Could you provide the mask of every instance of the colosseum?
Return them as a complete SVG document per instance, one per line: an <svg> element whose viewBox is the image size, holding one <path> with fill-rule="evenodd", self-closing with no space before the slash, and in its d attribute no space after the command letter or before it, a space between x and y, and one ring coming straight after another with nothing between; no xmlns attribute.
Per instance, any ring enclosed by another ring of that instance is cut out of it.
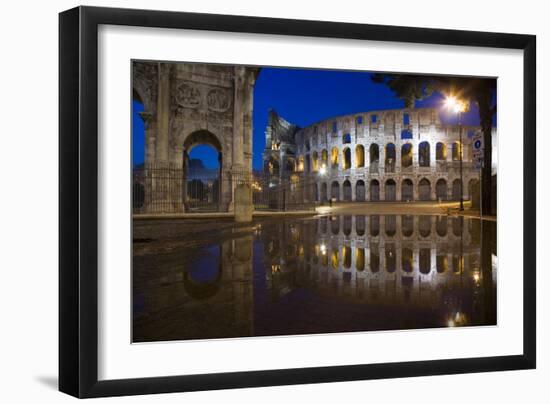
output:
<svg viewBox="0 0 550 404"><path fill-rule="evenodd" d="M439 201L460 200L461 189L465 200L478 201L479 171L472 160L472 138L482 130L480 126L454 125L443 124L439 117L439 110L435 108L404 109L372 111L335 117L301 128L285 120L274 111L270 111L266 132L266 146L263 154L264 172L273 181L297 181L301 178L310 178L312 186L308 197L318 202L335 201ZM493 156L496 156L496 129L493 128ZM462 163L463 188L461 184L460 168Z"/></svg>

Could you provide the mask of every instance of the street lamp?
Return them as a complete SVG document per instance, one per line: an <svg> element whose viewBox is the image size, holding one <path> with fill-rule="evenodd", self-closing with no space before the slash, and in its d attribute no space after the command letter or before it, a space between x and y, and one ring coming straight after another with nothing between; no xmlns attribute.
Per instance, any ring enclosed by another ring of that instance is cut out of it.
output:
<svg viewBox="0 0 550 404"><path fill-rule="evenodd" d="M319 174L322 176L324 176L326 174L327 170L326 165L324 164L322 164L319 170Z"/></svg>
<svg viewBox="0 0 550 404"><path fill-rule="evenodd" d="M466 109L466 103L460 100L453 96L448 96L445 101L445 105L453 112L457 114L457 119L459 135L459 152L460 160L459 158L460 166L460 211L464 211L463 196L463 147L462 140L461 119L461 115Z"/></svg>

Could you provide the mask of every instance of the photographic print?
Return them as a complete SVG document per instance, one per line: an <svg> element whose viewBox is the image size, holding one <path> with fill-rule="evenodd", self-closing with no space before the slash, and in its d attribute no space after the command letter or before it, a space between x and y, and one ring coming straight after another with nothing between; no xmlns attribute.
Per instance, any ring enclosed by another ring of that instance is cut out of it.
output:
<svg viewBox="0 0 550 404"><path fill-rule="evenodd" d="M132 343L147 342L441 328L497 325L497 104L497 78L282 67L134 60L132 64L132 170Z"/></svg>

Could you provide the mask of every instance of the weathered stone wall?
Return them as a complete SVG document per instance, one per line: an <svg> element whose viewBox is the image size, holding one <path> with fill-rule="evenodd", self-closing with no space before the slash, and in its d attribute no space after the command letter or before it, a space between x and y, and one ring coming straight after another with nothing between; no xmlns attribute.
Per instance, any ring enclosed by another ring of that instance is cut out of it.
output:
<svg viewBox="0 0 550 404"><path fill-rule="evenodd" d="M374 111L337 117L319 122L304 128L294 126L272 112L266 131L266 148L264 152L264 170L271 168L270 172L283 178L295 173L310 175L316 182L316 200L322 201L332 198L339 200L456 200L460 198L460 137L458 125L442 125L437 110L432 108L395 110ZM472 161L472 134L482 131L480 127L461 125L462 137L463 197L468 200L477 186L479 174ZM406 154L408 146L411 150L409 160ZM280 121L285 123L282 131ZM492 136L496 138L496 128Z"/></svg>
<svg viewBox="0 0 550 404"><path fill-rule="evenodd" d="M233 211L233 194L236 183L235 178L250 175L252 156L252 120L253 88L259 68L189 63L133 62L133 82L134 96L143 101L144 111L141 115L146 123L146 140L145 167L169 167L176 172L181 166L182 176L181 184L185 185L185 175L188 156L193 147L200 144L207 144L219 151L221 192L220 211ZM181 192L173 192L161 197L170 199L158 204L165 212L184 211L186 194L185 190Z"/></svg>

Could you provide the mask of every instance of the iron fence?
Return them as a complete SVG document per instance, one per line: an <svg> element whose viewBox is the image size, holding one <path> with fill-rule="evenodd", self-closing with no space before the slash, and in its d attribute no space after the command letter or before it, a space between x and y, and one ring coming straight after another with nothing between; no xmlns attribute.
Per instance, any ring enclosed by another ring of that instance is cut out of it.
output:
<svg viewBox="0 0 550 404"><path fill-rule="evenodd" d="M238 184L247 184L251 189L254 210L277 211L314 210L319 193L314 178L307 175L295 175L285 178L247 171L199 168L185 169L180 165L174 164L152 164L134 168L133 172L132 195L133 214L152 213L167 213L225 211L230 210L234 190Z"/></svg>

